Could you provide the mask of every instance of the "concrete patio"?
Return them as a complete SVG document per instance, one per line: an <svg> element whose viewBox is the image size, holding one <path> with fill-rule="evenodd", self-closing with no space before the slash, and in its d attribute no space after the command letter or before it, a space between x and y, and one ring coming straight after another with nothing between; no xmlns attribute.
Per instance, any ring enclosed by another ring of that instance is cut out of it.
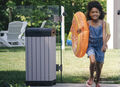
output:
<svg viewBox="0 0 120 87"><path fill-rule="evenodd" d="M73 83L57 83L56 85L52 86L31 86L34 87L86 87L86 85L85 84ZM120 87L120 84L101 84L101 87ZM95 84L93 84L92 87L95 87Z"/></svg>

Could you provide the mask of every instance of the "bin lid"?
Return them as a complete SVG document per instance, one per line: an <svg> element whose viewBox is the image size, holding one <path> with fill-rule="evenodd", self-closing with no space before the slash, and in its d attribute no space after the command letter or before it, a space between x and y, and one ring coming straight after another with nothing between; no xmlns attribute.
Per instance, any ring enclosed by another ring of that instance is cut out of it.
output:
<svg viewBox="0 0 120 87"><path fill-rule="evenodd" d="M49 28L27 28L25 32L25 36L28 37L40 37L51 36L55 36L56 34L56 33L55 29Z"/></svg>

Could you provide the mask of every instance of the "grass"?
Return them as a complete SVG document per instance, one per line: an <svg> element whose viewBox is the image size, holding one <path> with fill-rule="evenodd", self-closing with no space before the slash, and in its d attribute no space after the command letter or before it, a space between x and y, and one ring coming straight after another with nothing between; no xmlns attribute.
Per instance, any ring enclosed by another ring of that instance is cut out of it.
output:
<svg viewBox="0 0 120 87"><path fill-rule="evenodd" d="M0 87L10 87L6 85L11 85L11 87L21 87L21 85L22 85L26 86L24 85L25 77L25 48L0 48Z"/></svg>
<svg viewBox="0 0 120 87"><path fill-rule="evenodd" d="M11 85L11 87L26 87L24 83L25 81L25 48L0 48L0 87L3 85ZM75 57L72 51L72 48L67 46L65 50L62 51L63 56L63 78L62 76L63 82L81 83L85 83L85 82L89 77L89 60L86 54L83 58L79 58ZM120 83L120 67L119 69L120 63L120 50L116 49L112 49L114 50L107 50L105 57L105 61L104 66L103 68L101 77L104 82L106 81L110 83ZM56 55L56 62L60 64L60 51L58 49L60 48L57 48ZM59 72L57 72L57 82L62 82L60 81L61 77L61 73ZM6 86L3 86L4 87Z"/></svg>
<svg viewBox="0 0 120 87"><path fill-rule="evenodd" d="M66 47L66 50L63 51L63 82L72 82L85 83L85 82L89 77L89 59L88 59L86 54L83 58L78 58L74 56L73 52L71 47ZM104 81L110 82L113 81L115 83L119 83L120 81L120 67L119 69L120 63L120 58L119 60L120 56L120 50L116 49L112 49L114 50L107 50L106 54L105 55L105 60L104 65L102 70L101 79L104 83Z"/></svg>

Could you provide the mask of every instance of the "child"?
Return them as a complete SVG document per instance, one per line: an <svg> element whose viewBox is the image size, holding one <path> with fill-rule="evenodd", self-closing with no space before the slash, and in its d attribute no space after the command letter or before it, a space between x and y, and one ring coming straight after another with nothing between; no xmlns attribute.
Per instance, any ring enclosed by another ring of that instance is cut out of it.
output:
<svg viewBox="0 0 120 87"><path fill-rule="evenodd" d="M87 87L91 87L92 84L94 80L94 71L96 71L96 82L95 80L96 87L100 87L100 83L99 85L101 71L104 61L104 54L107 48L107 41L108 41L110 37L110 33L109 30L106 29L107 23L103 20L105 15L105 14L102 9L102 7L98 1L92 1L88 3L88 5L87 10L88 8L87 16L89 27L89 43L87 51L87 54L90 60L90 77L86 84Z"/></svg>

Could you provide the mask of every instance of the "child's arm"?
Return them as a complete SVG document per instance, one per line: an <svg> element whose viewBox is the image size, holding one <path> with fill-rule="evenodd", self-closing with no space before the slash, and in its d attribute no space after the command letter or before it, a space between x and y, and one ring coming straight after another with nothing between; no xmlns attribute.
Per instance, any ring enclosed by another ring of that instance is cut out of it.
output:
<svg viewBox="0 0 120 87"><path fill-rule="evenodd" d="M106 51L107 47L107 41L106 36L107 38L106 33L106 26L105 28L106 25L105 24L107 23L103 22L103 46L101 50L104 52Z"/></svg>
<svg viewBox="0 0 120 87"><path fill-rule="evenodd" d="M110 38L111 35L110 32L109 24L107 22L106 25L106 44Z"/></svg>

